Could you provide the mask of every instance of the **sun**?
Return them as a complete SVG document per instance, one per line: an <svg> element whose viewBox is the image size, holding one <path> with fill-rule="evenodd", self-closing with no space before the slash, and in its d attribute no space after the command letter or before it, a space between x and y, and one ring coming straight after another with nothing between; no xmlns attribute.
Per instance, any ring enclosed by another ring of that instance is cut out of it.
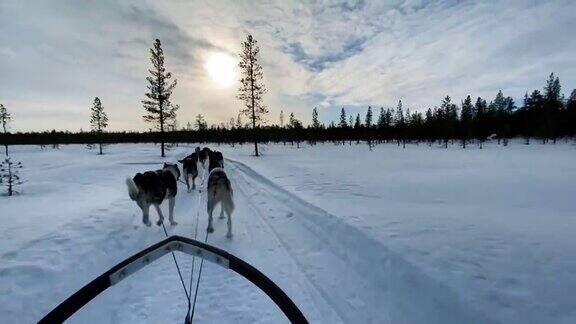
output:
<svg viewBox="0 0 576 324"><path fill-rule="evenodd" d="M211 79L220 87L227 87L231 86L234 82L236 78L236 65L237 63L233 56L223 53L212 53L208 58L205 65L206 70Z"/></svg>

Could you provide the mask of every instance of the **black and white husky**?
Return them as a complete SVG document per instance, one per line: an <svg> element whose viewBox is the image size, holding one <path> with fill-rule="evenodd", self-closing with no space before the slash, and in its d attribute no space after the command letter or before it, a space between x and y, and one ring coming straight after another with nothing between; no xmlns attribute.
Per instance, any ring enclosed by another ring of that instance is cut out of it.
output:
<svg viewBox="0 0 576 324"><path fill-rule="evenodd" d="M224 219L224 213L225 211L228 217L227 221L228 231L226 236L231 239L232 235L232 227L231 216L234 209L233 192L230 182L223 168L215 168L209 173L207 188L207 209L209 217L207 230L210 234L214 231L213 224L213 218L212 214L215 207L219 202L221 206L220 218Z"/></svg>
<svg viewBox="0 0 576 324"><path fill-rule="evenodd" d="M217 151L210 151L208 154L208 170L210 173L213 169L218 168L224 168L224 161L222 153Z"/></svg>
<svg viewBox="0 0 576 324"><path fill-rule="evenodd" d="M169 202L169 220L172 225L178 225L174 220L174 215L175 197L177 193L177 182L180 176L180 172L176 164L172 164L164 163L163 169L155 171L149 171L142 173L138 173L132 178L127 178L126 181L130 198L138 204L142 211L144 224L151 226L149 218L149 208L151 204L155 207L159 217L157 224L159 227L163 222L164 218L159 205L167 198Z"/></svg>
<svg viewBox="0 0 576 324"><path fill-rule="evenodd" d="M197 154L198 152L198 157L201 164L204 166L206 159L208 158L211 151L208 147L204 147L204 148L200 150L198 146L196 149Z"/></svg>
<svg viewBox="0 0 576 324"><path fill-rule="evenodd" d="M195 180L198 175L198 165L197 167L198 159L198 152L196 152L191 154L183 159L178 161L178 162L182 163L183 167L183 172L185 181L187 186L188 192L190 192L190 177L192 181L192 189L195 189ZM199 151L199 148L196 150Z"/></svg>

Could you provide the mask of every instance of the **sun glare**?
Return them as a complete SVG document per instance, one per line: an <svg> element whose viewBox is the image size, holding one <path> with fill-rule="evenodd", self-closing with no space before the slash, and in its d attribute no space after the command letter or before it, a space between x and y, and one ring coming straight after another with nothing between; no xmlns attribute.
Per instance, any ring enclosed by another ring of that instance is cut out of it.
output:
<svg viewBox="0 0 576 324"><path fill-rule="evenodd" d="M209 56L206 62L205 67L210 77L218 86L223 87L228 87L232 85L236 80L236 63L235 59L231 56L227 54L223 53L214 53Z"/></svg>

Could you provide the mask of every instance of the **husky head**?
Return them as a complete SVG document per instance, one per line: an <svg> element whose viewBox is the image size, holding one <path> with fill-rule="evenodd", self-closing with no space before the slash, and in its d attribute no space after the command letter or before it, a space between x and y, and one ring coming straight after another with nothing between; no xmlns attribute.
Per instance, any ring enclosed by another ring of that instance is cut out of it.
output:
<svg viewBox="0 0 576 324"><path fill-rule="evenodd" d="M176 180L179 180L180 176L180 171L177 165L178 164L168 163L164 163L163 168L165 170L167 170L171 172L174 176Z"/></svg>

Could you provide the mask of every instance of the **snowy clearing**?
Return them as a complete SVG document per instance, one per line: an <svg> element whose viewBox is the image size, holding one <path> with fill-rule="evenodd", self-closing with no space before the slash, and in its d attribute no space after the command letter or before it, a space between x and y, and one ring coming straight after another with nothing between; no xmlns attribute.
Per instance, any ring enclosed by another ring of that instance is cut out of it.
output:
<svg viewBox="0 0 576 324"><path fill-rule="evenodd" d="M370 153L366 145L338 146L324 144L315 146L263 145L264 157L253 158L251 145L211 147L223 151L234 191L236 210L233 216L234 239L225 239L226 222L215 217L215 231L207 241L242 258L268 275L295 301L311 322L438 323L574 323L576 318L576 207L572 200L576 195L576 148L569 144L523 146L517 143L504 147L489 144L482 150L409 145L405 150L393 144L378 145ZM11 147L13 158L23 162L23 195L11 198L0 197L0 260L0 315L7 323L33 323L83 285L123 259L165 237L160 227L147 228L141 224L140 210L127 196L124 179L138 171L160 168L162 161L173 162L192 151L192 145L174 148L163 161L158 155L158 147L151 145L111 145L103 157L80 146L64 146L59 150L42 150L34 146ZM97 323L183 322L187 303L171 258L165 257L96 298L69 321L73 323ZM195 318L199 323L285 322L282 312L244 278L205 262ZM205 202L198 192L187 193L181 184L176 206L178 226L168 228L171 233L193 237L195 216L200 211L200 240L206 225ZM192 259L179 253L180 262L188 279Z"/></svg>

